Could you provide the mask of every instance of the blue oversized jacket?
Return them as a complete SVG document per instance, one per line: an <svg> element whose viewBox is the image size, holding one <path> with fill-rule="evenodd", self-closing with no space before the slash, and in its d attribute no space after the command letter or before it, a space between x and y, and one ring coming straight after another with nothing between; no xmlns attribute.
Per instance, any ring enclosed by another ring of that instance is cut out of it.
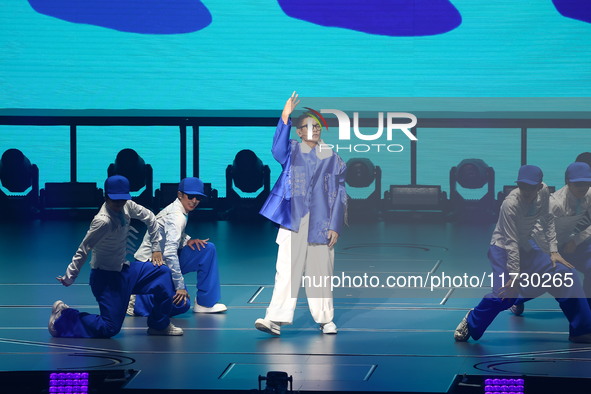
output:
<svg viewBox="0 0 591 394"><path fill-rule="evenodd" d="M328 244L328 229L340 233L343 225L346 210L347 196L345 186L345 175L346 167L344 162L336 153L323 151L330 154L323 155L311 179L301 180L306 176L305 169L304 156L301 150L301 144L289 137L291 126L291 119L285 124L280 118L273 140L272 155L282 166L282 172L259 213L274 222L293 231L298 231L300 222L305 213L305 199L307 199L310 212L310 217L308 239L309 243ZM308 190L301 190L305 182L308 186Z"/></svg>

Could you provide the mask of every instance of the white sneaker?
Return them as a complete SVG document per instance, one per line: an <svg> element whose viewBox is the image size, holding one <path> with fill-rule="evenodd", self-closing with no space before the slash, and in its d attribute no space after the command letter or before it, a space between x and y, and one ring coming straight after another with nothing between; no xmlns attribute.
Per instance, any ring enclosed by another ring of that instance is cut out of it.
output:
<svg viewBox="0 0 591 394"><path fill-rule="evenodd" d="M194 303L193 311L196 313L218 313L227 311L227 306L221 303L217 303L211 307L205 307L198 304L197 303L195 299L195 305Z"/></svg>
<svg viewBox="0 0 591 394"><path fill-rule="evenodd" d="M153 328L148 328L147 333L149 335L176 336L182 336L184 332L182 328L174 326L171 321L165 329L161 330L157 330Z"/></svg>
<svg viewBox="0 0 591 394"><path fill-rule="evenodd" d="M52 307L52 310L48 325L48 329L51 335L55 337L59 336L54 326L55 325L55 321L60 317L63 311L64 310L69 308L70 307L63 302L64 301L59 300L55 301Z"/></svg>
<svg viewBox="0 0 591 394"><path fill-rule="evenodd" d="M135 294L131 294L126 313L129 316L136 316L135 312L134 311L136 299L136 295Z"/></svg>
<svg viewBox="0 0 591 394"><path fill-rule="evenodd" d="M265 332L272 335L279 336L280 334L280 325L270 320L264 319L260 319L260 318L255 321L255 328L263 332Z"/></svg>
<svg viewBox="0 0 591 394"><path fill-rule="evenodd" d="M455 341L460 342L467 342L470 337L468 322L467 320L469 315L472 311L474 309L470 309L465 316L461 321L456 328L454 332L454 337Z"/></svg>
<svg viewBox="0 0 591 394"><path fill-rule="evenodd" d="M338 331L336 325L332 322L328 322L330 323L321 324L320 326L320 330L322 330L323 334L330 334L332 335L337 334Z"/></svg>

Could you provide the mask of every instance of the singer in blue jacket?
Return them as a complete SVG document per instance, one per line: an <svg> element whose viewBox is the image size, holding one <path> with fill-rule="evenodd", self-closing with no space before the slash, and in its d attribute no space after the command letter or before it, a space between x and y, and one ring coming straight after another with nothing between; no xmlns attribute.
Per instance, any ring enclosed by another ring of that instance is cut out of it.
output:
<svg viewBox="0 0 591 394"><path fill-rule="evenodd" d="M275 284L272 298L264 319L256 319L255 328L273 335L280 335L280 325L292 323L299 288L302 282L302 275L307 276L306 293L311 314L324 334L337 334L337 329L333 321L334 313L332 293L330 286L334 265L334 248L344 223L347 199L345 187L345 162L320 139L322 126L313 114L305 113L294 122L301 142L289 138L292 123L290 115L299 103L298 95L294 92L285 105L274 136L272 151L274 157L282 166L282 172L260 212L264 216L281 226L276 241L278 245Z"/></svg>

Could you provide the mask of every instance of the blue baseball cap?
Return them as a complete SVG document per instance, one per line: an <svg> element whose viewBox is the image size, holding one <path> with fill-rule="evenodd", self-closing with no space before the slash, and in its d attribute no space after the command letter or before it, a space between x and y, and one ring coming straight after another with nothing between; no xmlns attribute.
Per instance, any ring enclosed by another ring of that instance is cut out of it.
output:
<svg viewBox="0 0 591 394"><path fill-rule="evenodd" d="M523 165L519 170L518 174L518 178L516 182L520 182L525 183L531 185L537 185L541 183L543 178L543 174L542 170L538 167L533 165Z"/></svg>
<svg viewBox="0 0 591 394"><path fill-rule="evenodd" d="M104 190L108 197L112 200L129 200L132 198L130 194L130 185L129 181L126 177L119 175L115 175L106 179L104 186Z"/></svg>
<svg viewBox="0 0 591 394"><path fill-rule="evenodd" d="M202 181L198 178L194 177L189 177L181 180L178 190L186 194L193 195L199 195L205 197L204 189L204 185Z"/></svg>
<svg viewBox="0 0 591 394"><path fill-rule="evenodd" d="M583 162L574 162L567 167L566 174L566 178L568 182L591 182L591 167L587 163Z"/></svg>

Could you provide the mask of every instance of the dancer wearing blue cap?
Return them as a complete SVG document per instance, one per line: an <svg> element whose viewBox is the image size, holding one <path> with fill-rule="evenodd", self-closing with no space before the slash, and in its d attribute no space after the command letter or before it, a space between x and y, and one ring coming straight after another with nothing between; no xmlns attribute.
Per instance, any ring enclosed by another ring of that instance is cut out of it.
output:
<svg viewBox="0 0 591 394"><path fill-rule="evenodd" d="M591 213L591 194L589 190L591 183L591 168L586 162L574 162L567 167L565 174L565 186L550 195L550 212L554 216L558 249L562 256L584 274L583 288L589 302L591 299L591 226L589 226L588 217ZM527 298L519 298L510 310L515 314L520 316L524 310L523 303L529 299L534 298L542 293L534 294L529 293ZM534 238L536 242L544 252L548 253L549 247L540 228L536 227L534 231Z"/></svg>
<svg viewBox="0 0 591 394"><path fill-rule="evenodd" d="M171 269L172 278L176 292L173 299L172 316L186 312L191 306L190 297L186 288L183 275L192 272L197 272L197 293L193 310L197 313L217 313L226 311L227 307L223 304L218 302L221 296L216 247L209 239L193 239L185 233L189 213L194 210L205 197L203 182L199 178L193 177L182 179L178 186L177 198L160 212L156 217L161 238L159 245L163 253L164 262L152 260L152 248L150 236L146 234L141 245L134 256L137 261L151 261L156 265L164 263ZM148 295L139 295L131 299L127 314L131 315L148 316L153 307L153 297Z"/></svg>
<svg viewBox="0 0 591 394"><path fill-rule="evenodd" d="M554 221L549 211L549 189L542 181L543 174L540 168L532 165L524 165L519 170L517 182L518 188L512 191L503 201L488 253L493 273L493 291L484 297L478 305L467 313L455 330L454 335L455 340L462 342L471 338L478 340L499 313L513 305L520 291L524 294L539 292L541 287L521 286L524 279L534 274L539 275L550 274L553 278L560 277L562 285L551 284L557 287L543 288L556 298L569 322L569 341L591 343L591 310L584 296L582 285L574 273L571 265L558 253ZM540 226L541 230L540 234L548 248L550 255L544 253L532 239L532 233L535 226Z"/></svg>
<svg viewBox="0 0 591 394"><path fill-rule="evenodd" d="M160 240L156 219L152 212L131 200L129 181L125 177L117 175L108 178L105 182L105 202L91 223L90 227L66 271L65 275L56 279L65 286L70 286L77 277L90 252L92 250L90 284L93 293L99 305L100 315L86 313L70 307L60 300L54 302L48 326L51 336L62 337L107 338L116 335L121 329L124 320L129 299L131 294L151 294L154 298L154 307L147 320L149 335L182 335L184 331L170 322L169 316L172 306L173 287L170 278L170 270L165 266L155 266L148 262L138 262L130 264L126 259L126 245L131 219L141 220L147 225L154 261L161 261Z"/></svg>

